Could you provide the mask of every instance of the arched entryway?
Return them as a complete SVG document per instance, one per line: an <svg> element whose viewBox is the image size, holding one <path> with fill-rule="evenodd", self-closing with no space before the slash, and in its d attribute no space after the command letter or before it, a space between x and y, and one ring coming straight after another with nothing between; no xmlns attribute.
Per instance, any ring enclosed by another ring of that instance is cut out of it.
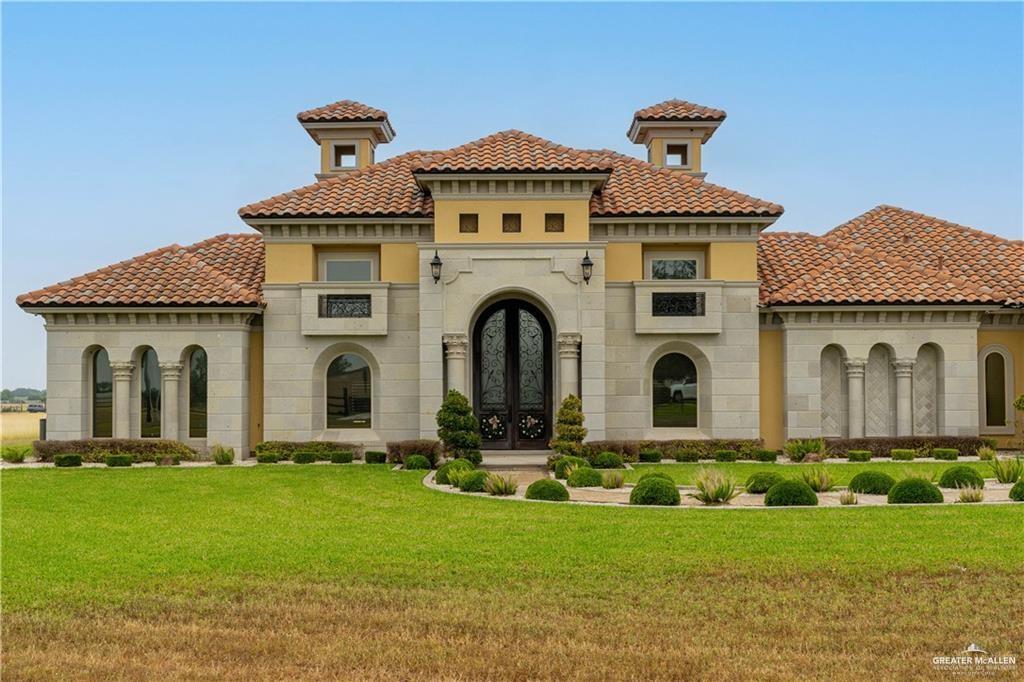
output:
<svg viewBox="0 0 1024 682"><path fill-rule="evenodd" d="M538 308L525 301L511 299L500 301L486 308L479 317L473 332L473 384L474 408L480 423L484 449L546 449L551 432L552 396L553 391L550 324Z"/></svg>

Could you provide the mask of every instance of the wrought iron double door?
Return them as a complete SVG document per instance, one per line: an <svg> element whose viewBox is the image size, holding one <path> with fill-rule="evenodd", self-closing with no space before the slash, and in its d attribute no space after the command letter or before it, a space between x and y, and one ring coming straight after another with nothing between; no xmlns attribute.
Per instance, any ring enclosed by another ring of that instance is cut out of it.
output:
<svg viewBox="0 0 1024 682"><path fill-rule="evenodd" d="M546 449L551 431L551 333L546 319L537 308L523 301L507 300L489 306L480 317L474 332L474 408L480 424L483 447L489 449Z"/></svg>

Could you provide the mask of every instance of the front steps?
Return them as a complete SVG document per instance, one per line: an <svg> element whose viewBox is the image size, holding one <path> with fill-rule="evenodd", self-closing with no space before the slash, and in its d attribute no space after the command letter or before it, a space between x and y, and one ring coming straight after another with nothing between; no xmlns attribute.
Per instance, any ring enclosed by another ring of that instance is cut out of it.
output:
<svg viewBox="0 0 1024 682"><path fill-rule="evenodd" d="M546 470L548 457L554 452L549 450L482 450L483 460L480 468L490 470L513 471L520 470L527 471Z"/></svg>

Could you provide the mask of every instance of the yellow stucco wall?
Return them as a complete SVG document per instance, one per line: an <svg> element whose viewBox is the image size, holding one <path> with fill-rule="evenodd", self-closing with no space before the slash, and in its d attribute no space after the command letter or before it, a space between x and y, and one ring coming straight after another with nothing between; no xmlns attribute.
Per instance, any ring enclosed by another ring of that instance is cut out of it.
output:
<svg viewBox="0 0 1024 682"><path fill-rule="evenodd" d="M666 138L672 143L677 142L689 142L689 147L690 167L687 171L697 172L701 172L701 155L702 147L700 138L694 138L674 137L670 138L658 137L654 137L648 143L648 161L653 164L660 167L664 167L664 152Z"/></svg>
<svg viewBox="0 0 1024 682"><path fill-rule="evenodd" d="M263 357L264 340L262 327L250 331L249 368L249 445L251 449L263 440L263 394Z"/></svg>
<svg viewBox="0 0 1024 682"><path fill-rule="evenodd" d="M1015 398L1024 393L1024 331L1017 331L1001 330L999 331L979 331L977 335L977 345L979 353L986 346L997 344L1006 347L1013 357L1014 375L1013 397ZM1021 424L1024 414L1016 413L1016 436L990 436L997 438L1001 447L1016 446L1024 436Z"/></svg>
<svg viewBox="0 0 1024 682"><path fill-rule="evenodd" d="M544 199L494 200L434 199L435 242L440 243L521 243L584 242L589 241L589 199ZM474 213L478 215L478 233L459 233L459 217L460 213ZM545 213L564 213L565 232L545 232ZM521 232L515 233L502 232L502 217L504 213L521 213Z"/></svg>
<svg viewBox="0 0 1024 682"><path fill-rule="evenodd" d="M606 248L605 257L605 266L606 282L630 282L643 279L643 245L639 243L609 243Z"/></svg>
<svg viewBox="0 0 1024 682"><path fill-rule="evenodd" d="M756 243L748 242L713 242L708 245L707 258L707 277L711 279L731 281L752 281L757 280L757 248Z"/></svg>
<svg viewBox="0 0 1024 682"><path fill-rule="evenodd" d="M414 283L418 282L419 267L418 256L419 251L416 243L385 243L380 245L380 280L398 283Z"/></svg>
<svg viewBox="0 0 1024 682"><path fill-rule="evenodd" d="M265 282L270 283L292 283L314 281L316 277L316 258L314 246L310 244L265 244Z"/></svg>
<svg viewBox="0 0 1024 682"><path fill-rule="evenodd" d="M759 331L759 390L760 433L767 449L780 449L785 442L783 368L783 332L779 330Z"/></svg>

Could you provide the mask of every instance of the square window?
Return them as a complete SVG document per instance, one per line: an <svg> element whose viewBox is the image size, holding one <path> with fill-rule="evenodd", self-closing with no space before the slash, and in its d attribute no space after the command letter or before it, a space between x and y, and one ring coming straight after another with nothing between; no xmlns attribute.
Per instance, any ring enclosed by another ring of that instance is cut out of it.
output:
<svg viewBox="0 0 1024 682"><path fill-rule="evenodd" d="M667 144L665 152L665 165L669 167L688 167L689 163L688 156L689 144Z"/></svg>
<svg viewBox="0 0 1024 682"><path fill-rule="evenodd" d="M545 232L564 232L564 213L545 213Z"/></svg>
<svg viewBox="0 0 1024 682"><path fill-rule="evenodd" d="M333 145L333 168L355 168L357 164L356 161L356 147L352 144Z"/></svg>
<svg viewBox="0 0 1024 682"><path fill-rule="evenodd" d="M697 278L697 259L652 259L651 264L651 269L652 279L669 280L685 280Z"/></svg>
<svg viewBox="0 0 1024 682"><path fill-rule="evenodd" d="M326 260L324 264L324 279L327 281L371 281L372 277L372 263L370 260L336 259L338 260Z"/></svg>
<svg viewBox="0 0 1024 682"><path fill-rule="evenodd" d="M478 233L478 214L474 214L465 213L459 215L459 229L460 233Z"/></svg>
<svg viewBox="0 0 1024 682"><path fill-rule="evenodd" d="M504 233L517 233L521 232L521 214L515 213L507 213L502 215L502 228Z"/></svg>

